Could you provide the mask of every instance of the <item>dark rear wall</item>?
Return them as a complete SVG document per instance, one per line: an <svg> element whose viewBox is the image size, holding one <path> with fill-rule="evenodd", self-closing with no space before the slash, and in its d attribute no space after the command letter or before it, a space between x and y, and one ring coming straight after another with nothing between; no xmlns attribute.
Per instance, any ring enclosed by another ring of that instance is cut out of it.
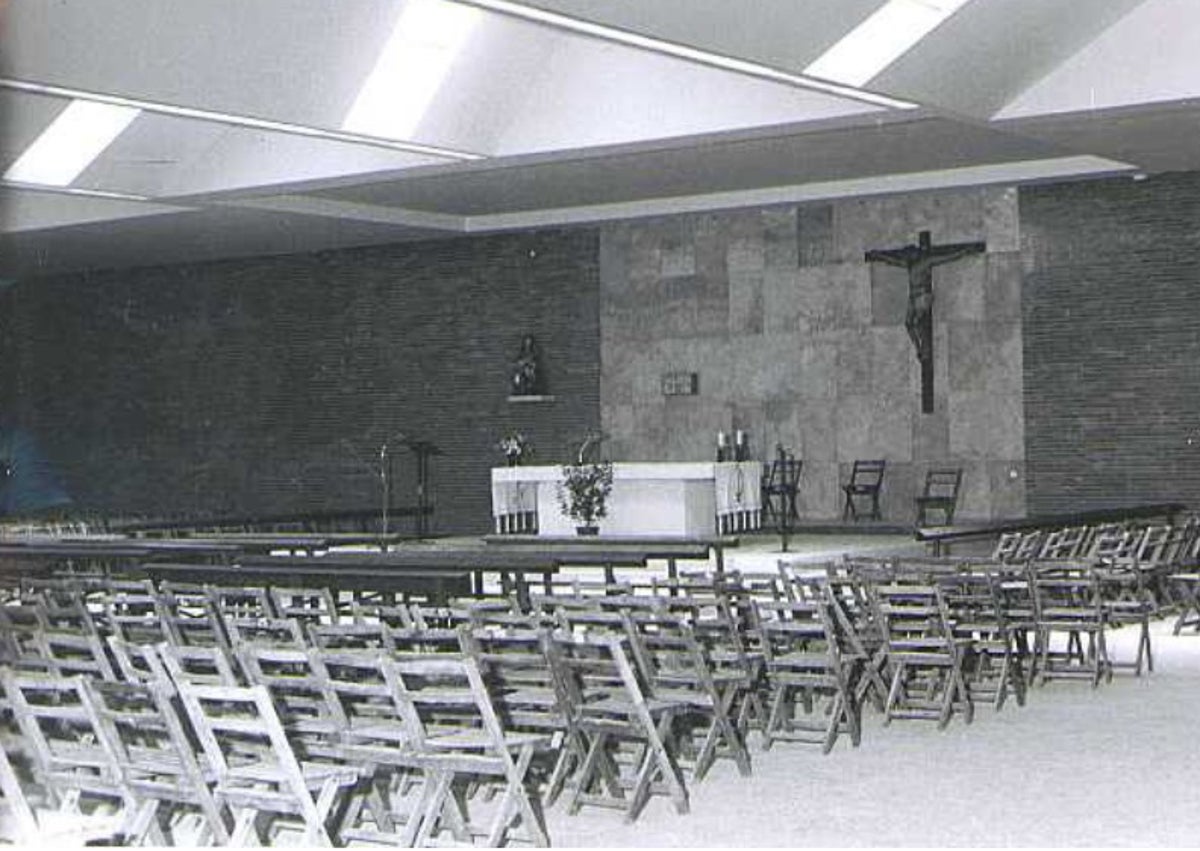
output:
<svg viewBox="0 0 1200 851"><path fill-rule="evenodd" d="M1142 181L1119 179L1021 189L1020 214L1026 272L1024 284L1024 363L1026 403L1027 502L1030 513L1094 508L1141 501L1176 500L1200 506L1200 232L1200 174L1166 174Z"/></svg>
<svg viewBox="0 0 1200 851"><path fill-rule="evenodd" d="M80 510L118 516L253 514L367 508L380 506L379 450L403 434L437 443L447 453L433 462L434 529L476 533L490 529L489 468L502 460L493 445L509 428L526 432L545 464L565 460L587 431L599 427L598 252L596 232L579 230L514 235L23 281L6 294L17 354L5 370L18 386L9 389L9 416L35 434ZM550 403L508 403L510 365L526 332L538 339ZM394 472L398 504L414 503L413 464L400 448Z"/></svg>

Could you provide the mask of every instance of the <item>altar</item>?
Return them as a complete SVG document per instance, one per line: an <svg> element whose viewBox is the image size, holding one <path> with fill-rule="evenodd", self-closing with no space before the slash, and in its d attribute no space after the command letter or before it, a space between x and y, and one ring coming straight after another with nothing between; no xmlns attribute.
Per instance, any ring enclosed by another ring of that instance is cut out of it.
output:
<svg viewBox="0 0 1200 851"><path fill-rule="evenodd" d="M607 503L607 516L598 521L601 536L691 536L735 533L756 530L761 526L761 461L735 462L617 462L613 464L613 485ZM492 502L495 531L500 534L574 535L577 523L562 512L557 496L558 483L562 480L561 466L517 466L492 469Z"/></svg>

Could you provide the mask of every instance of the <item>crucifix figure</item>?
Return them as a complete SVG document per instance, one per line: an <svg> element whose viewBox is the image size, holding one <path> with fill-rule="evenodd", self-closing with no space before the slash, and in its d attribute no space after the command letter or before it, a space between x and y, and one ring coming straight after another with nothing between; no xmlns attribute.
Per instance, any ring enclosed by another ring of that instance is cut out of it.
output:
<svg viewBox="0 0 1200 851"><path fill-rule="evenodd" d="M931 414L934 410L933 309L933 268L986 250L986 242L955 243L933 246L930 231L924 230L919 233L918 242L894 249L870 250L865 253L866 262L878 262L905 268L909 276L909 294L905 325L921 365L922 387L922 412Z"/></svg>

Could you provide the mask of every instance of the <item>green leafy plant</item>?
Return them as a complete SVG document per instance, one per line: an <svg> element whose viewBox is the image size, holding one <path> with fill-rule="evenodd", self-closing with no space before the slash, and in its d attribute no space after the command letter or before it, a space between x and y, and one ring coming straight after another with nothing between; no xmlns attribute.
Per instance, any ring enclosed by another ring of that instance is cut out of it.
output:
<svg viewBox="0 0 1200 851"><path fill-rule="evenodd" d="M606 502L612 487L613 467L610 461L602 461L561 466L563 478L558 487L557 494L560 506L567 516L585 525L593 525L595 520L606 516Z"/></svg>
<svg viewBox="0 0 1200 851"><path fill-rule="evenodd" d="M510 464L515 464L533 457L533 448L526 436L520 432L513 431L508 433L496 444L496 448L504 453Z"/></svg>

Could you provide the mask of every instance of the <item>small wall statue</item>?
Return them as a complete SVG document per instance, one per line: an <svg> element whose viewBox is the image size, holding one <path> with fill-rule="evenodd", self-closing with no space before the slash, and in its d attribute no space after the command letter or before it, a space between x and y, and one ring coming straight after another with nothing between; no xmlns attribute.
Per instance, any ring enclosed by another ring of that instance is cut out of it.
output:
<svg viewBox="0 0 1200 851"><path fill-rule="evenodd" d="M537 344L532 335L525 335L522 340L520 350L514 363L511 382L511 391L513 396L524 396L539 395L541 391L541 378L539 374L539 352Z"/></svg>

